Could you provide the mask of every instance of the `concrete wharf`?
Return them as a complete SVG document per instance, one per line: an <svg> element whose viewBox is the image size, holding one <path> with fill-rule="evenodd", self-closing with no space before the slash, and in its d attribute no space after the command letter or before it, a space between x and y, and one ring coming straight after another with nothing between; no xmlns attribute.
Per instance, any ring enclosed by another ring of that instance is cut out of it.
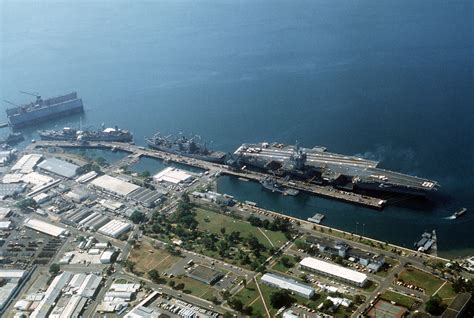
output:
<svg viewBox="0 0 474 318"><path fill-rule="evenodd" d="M120 151L132 154L136 158L144 156L182 164L207 170L211 173L229 175L256 181L260 180L269 175L262 173L248 170L238 171L224 164L218 164L152 149L149 149L144 147L126 143L112 142L94 142L82 143L66 141L36 141L28 146L26 150L30 152L38 148L48 148L52 147L69 148L93 148L108 149L114 151ZM297 180L286 180L280 177L272 176L274 178L285 187L292 188L312 194L377 209L382 209L387 202L386 200L337 189L331 186L323 186Z"/></svg>

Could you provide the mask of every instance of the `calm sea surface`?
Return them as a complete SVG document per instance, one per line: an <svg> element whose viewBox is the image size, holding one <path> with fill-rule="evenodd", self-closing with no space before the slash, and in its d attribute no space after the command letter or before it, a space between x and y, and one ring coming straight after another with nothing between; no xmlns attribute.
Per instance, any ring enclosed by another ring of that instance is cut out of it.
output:
<svg viewBox="0 0 474 318"><path fill-rule="evenodd" d="M133 130L137 143L144 144L143 137L160 130L165 133L199 134L216 148L230 152L243 142L272 141L291 143L297 141L303 146L324 145L331 151L380 160L382 167L438 180L442 186L439 192L427 202L413 202L376 211L310 196L284 197L263 191L259 185L226 178L220 179L219 190L243 199L255 201L262 206L304 218L321 211L328 216L326 224L410 247L423 230L437 229L441 255L457 255L473 253L474 245L474 43L474 5L472 1L411 0L389 1L216 1L150 1L142 2L90 1L0 2L0 98L19 103L30 101L20 90L40 92L46 97L77 90L83 99L86 110L82 120L84 126L98 127L102 122ZM48 127L79 126L79 116L44 125ZM467 207L470 211L457 221L444 219L460 207ZM38 138L33 129L25 132L28 140ZM9 105L3 103L0 109L0 121L5 121L4 109Z"/></svg>

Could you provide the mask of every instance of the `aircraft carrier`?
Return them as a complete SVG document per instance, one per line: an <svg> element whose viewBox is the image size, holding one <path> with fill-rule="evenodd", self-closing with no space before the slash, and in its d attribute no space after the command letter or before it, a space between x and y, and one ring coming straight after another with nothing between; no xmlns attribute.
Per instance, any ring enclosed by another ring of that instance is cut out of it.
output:
<svg viewBox="0 0 474 318"><path fill-rule="evenodd" d="M310 181L314 183L331 185L337 188L351 191L364 190L390 192L423 195L438 188L438 182L378 168L379 162L353 156L349 156L327 152L325 147L304 148L297 145L288 145L277 143L264 143L242 144L234 153L234 161L239 167L247 166L282 176L291 176Z"/></svg>
<svg viewBox="0 0 474 318"><path fill-rule="evenodd" d="M71 93L64 95L47 99L42 99L41 95L25 92L21 92L26 94L35 96L36 100L35 101L25 105L17 105L11 102L6 101L7 103L15 105L17 107L6 109L6 112L9 124L12 129L19 129L30 126L53 119L77 113L83 112L83 105L82 100L78 97L76 92Z"/></svg>

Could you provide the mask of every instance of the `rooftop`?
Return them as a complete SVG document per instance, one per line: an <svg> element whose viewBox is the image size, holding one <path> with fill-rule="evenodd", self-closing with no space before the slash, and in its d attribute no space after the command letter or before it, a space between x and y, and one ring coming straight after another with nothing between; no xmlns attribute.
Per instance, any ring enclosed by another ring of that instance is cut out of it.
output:
<svg viewBox="0 0 474 318"><path fill-rule="evenodd" d="M364 283L367 279L367 275L344 267L316 259L317 258L305 257L300 263L300 265L306 267L334 276L355 282L359 284Z"/></svg>
<svg viewBox="0 0 474 318"><path fill-rule="evenodd" d="M139 188L139 186L108 175L103 175L93 180L90 184L94 186L102 189L106 191L111 192L120 196L126 196L135 190Z"/></svg>
<svg viewBox="0 0 474 318"><path fill-rule="evenodd" d="M49 158L38 164L38 168L49 172L66 178L70 178L74 177L79 166L56 158Z"/></svg>

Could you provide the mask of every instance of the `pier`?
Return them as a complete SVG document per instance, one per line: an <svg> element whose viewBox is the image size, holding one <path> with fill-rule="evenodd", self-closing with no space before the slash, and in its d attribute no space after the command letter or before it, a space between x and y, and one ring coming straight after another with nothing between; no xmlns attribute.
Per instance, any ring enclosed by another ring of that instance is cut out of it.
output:
<svg viewBox="0 0 474 318"><path fill-rule="evenodd" d="M224 164L218 164L156 150L150 149L140 146L125 143L111 142L94 142L82 143L63 141L37 141L28 146L26 150L30 152L38 148L48 148L52 147L67 148L94 148L125 152L131 154L136 158L144 156L183 164L207 170L212 174L223 174L251 180L258 181L269 175L253 171L238 171ZM288 181L280 177L272 176L285 187L296 189L307 193L334 199L371 208L382 209L387 202L381 199L346 191L340 190L330 186L325 186L317 185L302 181L294 180Z"/></svg>

